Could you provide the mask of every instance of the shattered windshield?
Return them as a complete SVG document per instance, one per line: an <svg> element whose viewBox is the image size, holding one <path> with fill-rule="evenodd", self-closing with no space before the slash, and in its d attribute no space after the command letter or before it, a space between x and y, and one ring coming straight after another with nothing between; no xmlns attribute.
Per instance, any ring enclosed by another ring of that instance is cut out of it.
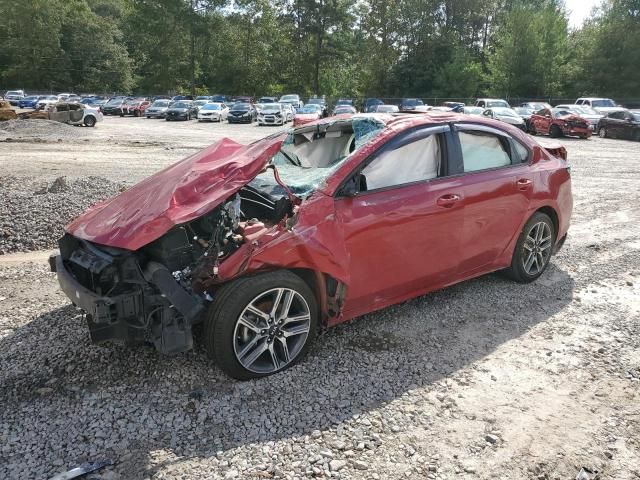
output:
<svg viewBox="0 0 640 480"><path fill-rule="evenodd" d="M330 122L314 126L290 131L279 152L272 158L271 163L276 166L281 180L297 196L305 196L317 189L347 158L380 133L385 123L373 117L368 116ZM271 170L262 173L251 182L252 186L272 194L283 194L284 190L277 183Z"/></svg>

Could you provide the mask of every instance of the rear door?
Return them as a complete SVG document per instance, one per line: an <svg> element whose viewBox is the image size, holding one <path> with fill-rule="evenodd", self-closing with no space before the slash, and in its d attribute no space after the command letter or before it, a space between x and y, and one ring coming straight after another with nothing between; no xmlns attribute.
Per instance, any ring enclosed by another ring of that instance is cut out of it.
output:
<svg viewBox="0 0 640 480"><path fill-rule="evenodd" d="M620 111L611 113L607 118L606 127L608 135L615 138L624 138L624 112Z"/></svg>
<svg viewBox="0 0 640 480"><path fill-rule="evenodd" d="M420 129L392 139L366 160L351 177L361 188L357 194L346 196L338 195L335 202L336 217L344 234L345 245L350 257L350 279L345 313L356 315L376 309L423 292L434 286L440 286L452 282L457 269L459 237L463 223L461 186L460 180L446 175L448 125Z"/></svg>
<svg viewBox="0 0 640 480"><path fill-rule="evenodd" d="M528 210L533 188L533 175L530 170L529 163L532 153L522 144L503 131L486 126L467 124L455 126L455 135L459 148L458 152L462 159L461 192L464 199L464 220L460 241L460 258L459 277L464 278L491 268L505 252L514 237L518 235Z"/></svg>

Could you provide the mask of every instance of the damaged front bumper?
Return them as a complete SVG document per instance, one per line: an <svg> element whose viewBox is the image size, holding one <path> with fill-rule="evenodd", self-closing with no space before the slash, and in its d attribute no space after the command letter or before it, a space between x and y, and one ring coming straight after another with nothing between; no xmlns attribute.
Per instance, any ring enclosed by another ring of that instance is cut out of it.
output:
<svg viewBox="0 0 640 480"><path fill-rule="evenodd" d="M200 321L205 307L201 299L187 292L176 280L166 267L156 262L148 262L143 270L132 252L113 256L86 242L81 242L80 248L63 250L61 254L53 254L49 260L51 270L56 273L61 288L74 304L85 312L92 341L98 343L114 340L132 344L153 341L157 350L165 354L173 354L191 349L193 345L192 325Z"/></svg>

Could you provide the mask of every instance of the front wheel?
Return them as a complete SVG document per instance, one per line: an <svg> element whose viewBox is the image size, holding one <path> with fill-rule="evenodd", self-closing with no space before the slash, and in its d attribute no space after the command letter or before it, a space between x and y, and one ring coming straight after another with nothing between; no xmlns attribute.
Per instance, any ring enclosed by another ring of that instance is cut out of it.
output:
<svg viewBox="0 0 640 480"><path fill-rule="evenodd" d="M557 138L562 136L562 132L560 128L556 125L552 125L550 129L550 133L549 133L552 138Z"/></svg>
<svg viewBox="0 0 640 480"><path fill-rule="evenodd" d="M530 283L539 277L547 267L551 257L556 235L554 224L548 215L540 212L536 212L525 225L517 241L513 255L511 266L506 270L506 274L519 283Z"/></svg>
<svg viewBox="0 0 640 480"><path fill-rule="evenodd" d="M292 366L304 356L314 340L318 322L318 312L314 294L309 287L301 278L289 271L276 271L239 279L224 286L217 291L209 310L204 329L204 343L209 355L227 375L240 380L262 377L276 373Z"/></svg>

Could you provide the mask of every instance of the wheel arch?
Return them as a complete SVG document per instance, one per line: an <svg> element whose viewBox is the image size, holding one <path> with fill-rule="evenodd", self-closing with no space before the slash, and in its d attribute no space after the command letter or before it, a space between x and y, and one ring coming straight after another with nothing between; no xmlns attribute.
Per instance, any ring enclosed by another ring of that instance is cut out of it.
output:
<svg viewBox="0 0 640 480"><path fill-rule="evenodd" d="M289 271L303 280L314 294L318 308L318 313L321 323L326 326L333 322L330 321L340 316L346 293L346 285L342 283L330 275L320 271L309 268L292 268L282 267L249 272L243 274L229 279L216 285L214 290L218 290L223 286L241 279L263 273L282 271Z"/></svg>
<svg viewBox="0 0 640 480"><path fill-rule="evenodd" d="M553 207L546 205L548 206L543 206L539 208L534 212L533 212L531 216L538 212L543 213L550 217L553 223L556 237L559 231L559 220L558 215L556 211Z"/></svg>

